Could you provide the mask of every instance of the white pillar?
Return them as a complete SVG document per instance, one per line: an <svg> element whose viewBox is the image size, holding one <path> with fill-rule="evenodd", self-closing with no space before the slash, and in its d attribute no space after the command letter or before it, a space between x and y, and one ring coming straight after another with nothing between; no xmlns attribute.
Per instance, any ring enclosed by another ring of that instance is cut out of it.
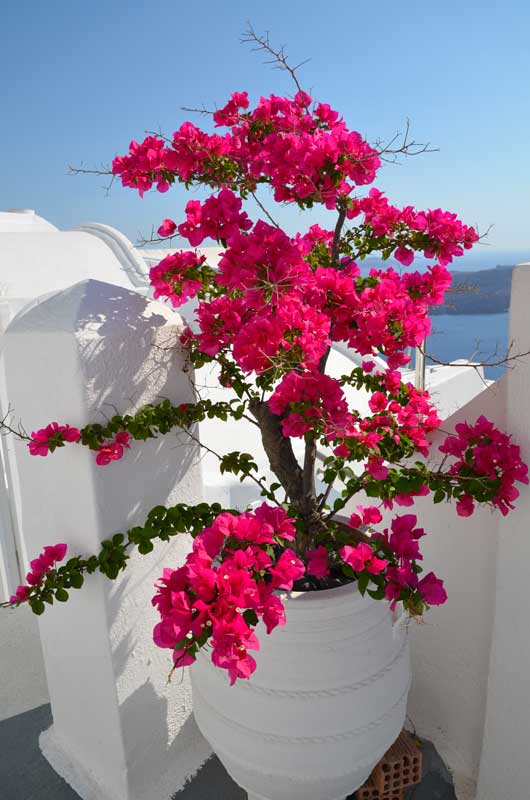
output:
<svg viewBox="0 0 530 800"><path fill-rule="evenodd" d="M524 486L515 510L499 524L498 561L496 585L492 584L491 591L496 593L496 606L489 675L485 731L479 778L477 800L520 800L530 797L530 623L528 591L530 556L530 490ZM506 428L521 447L524 460L530 462L530 356L512 362L512 368L507 371L507 403ZM511 296L509 341L513 341L512 355L530 350L530 325L528 311L530 304L530 264L522 264L514 270Z"/></svg>
<svg viewBox="0 0 530 800"><path fill-rule="evenodd" d="M100 575L88 576L81 591L72 590L69 602L48 608L39 621L54 722L40 740L44 755L84 800L167 800L211 753L191 717L191 693L187 675L176 674L168 687L165 682L171 665L169 651L161 651L152 644L152 627L158 621L150 602L154 583L164 567L181 564L190 542L183 534L145 556L134 554L126 571L114 583ZM182 319L169 309L124 288L89 279L38 301L15 317L4 337L3 364L9 400L16 415L30 431L54 421L80 427L118 412L129 412L165 396L175 403L191 400L191 373L184 371L178 345ZM32 557L46 544L65 541L71 555L97 552L100 540L144 521L148 509L158 504L201 501L200 470L196 451L184 437L172 433L147 442L134 442L122 461L102 468L95 464L94 453L79 445L69 445L44 458L30 457L24 444L19 443L17 458L21 520L26 552Z"/></svg>

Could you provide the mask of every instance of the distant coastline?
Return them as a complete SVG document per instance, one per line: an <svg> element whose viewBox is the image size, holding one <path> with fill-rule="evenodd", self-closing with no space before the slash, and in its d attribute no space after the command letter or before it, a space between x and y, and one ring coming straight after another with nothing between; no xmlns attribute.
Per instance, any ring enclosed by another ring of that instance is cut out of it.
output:
<svg viewBox="0 0 530 800"><path fill-rule="evenodd" d="M492 269L465 271L452 271L453 280L451 288L447 293L444 305L431 307L430 312L432 316L447 315L459 315L500 314L509 311L512 276L514 265L499 265Z"/></svg>

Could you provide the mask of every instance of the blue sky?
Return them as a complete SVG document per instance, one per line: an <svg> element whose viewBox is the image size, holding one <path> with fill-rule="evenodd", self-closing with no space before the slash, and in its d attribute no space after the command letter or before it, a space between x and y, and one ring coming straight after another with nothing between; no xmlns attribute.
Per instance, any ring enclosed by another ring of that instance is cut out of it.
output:
<svg viewBox="0 0 530 800"><path fill-rule="evenodd" d="M162 196L153 191L143 199L116 184L107 197L100 177L67 175L67 164L96 166L127 150L131 138L142 139L145 130L161 129L169 134L189 116L180 106L222 105L232 91L246 89L252 95L292 92L287 76L263 64L263 58L238 42L249 17L257 31L269 30L273 42L284 43L293 63L310 58L299 74L302 82L318 98L340 110L350 125L371 139L389 138L410 119L414 138L429 142L440 151L410 159L400 166L385 166L376 184L397 204L449 208L482 231L493 224L485 254L490 261L497 250L530 254L530 53L528 45L530 6L526 1L448 0L442 3L341 0L252 3L233 0L184 3L179 0L140 1L20 0L3 8L0 38L3 122L0 133L0 208L31 207L63 229L83 221L105 222L119 228L134 240L166 216L180 217L187 198L182 187ZM304 229L309 222L291 208L281 216L288 230Z"/></svg>

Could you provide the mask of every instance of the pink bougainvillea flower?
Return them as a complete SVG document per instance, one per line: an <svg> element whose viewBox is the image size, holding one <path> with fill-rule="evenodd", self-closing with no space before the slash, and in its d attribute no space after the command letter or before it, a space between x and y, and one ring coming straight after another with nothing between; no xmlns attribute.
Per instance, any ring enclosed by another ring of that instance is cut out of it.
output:
<svg viewBox="0 0 530 800"><path fill-rule="evenodd" d="M444 588L443 581L435 576L433 572L429 572L418 584L418 590L425 602L429 605L440 605L445 603L447 599L447 594Z"/></svg>
<svg viewBox="0 0 530 800"><path fill-rule="evenodd" d="M374 479L382 481L386 479L388 475L389 469L383 464L383 458L371 457L365 466L367 471Z"/></svg>
<svg viewBox="0 0 530 800"><path fill-rule="evenodd" d="M317 578L322 578L328 575L330 572L328 564L328 554L326 548L323 546L319 546L315 550L307 552L307 558L308 562L307 569L307 573Z"/></svg>
<svg viewBox="0 0 530 800"><path fill-rule="evenodd" d="M129 448L130 435L124 431L120 431L115 435L114 440L105 444L101 444L96 455L96 463L100 466L106 466L112 461L120 460L124 454L124 448Z"/></svg>
<svg viewBox="0 0 530 800"><path fill-rule="evenodd" d="M371 561L373 557L373 551L369 544L361 541L358 545L354 546L347 545L341 548L339 552L343 560L357 572L360 572L364 570L367 563Z"/></svg>
<svg viewBox="0 0 530 800"><path fill-rule="evenodd" d="M30 592L30 587L25 585L19 585L16 590L15 594L11 596L9 601L11 604L15 604L23 602L27 600L29 596Z"/></svg>
<svg viewBox="0 0 530 800"><path fill-rule="evenodd" d="M362 516L362 521L364 525L372 524L376 524L382 520L382 515L380 511L377 507L373 506L357 506L358 509Z"/></svg>
<svg viewBox="0 0 530 800"><path fill-rule="evenodd" d="M174 233L176 229L176 223L172 220L168 218L164 219L157 232L158 232L159 236L164 238L171 237Z"/></svg>
<svg viewBox="0 0 530 800"><path fill-rule="evenodd" d="M286 550L281 555L275 565L269 570L272 577L272 586L275 588L281 588L291 590L295 581L302 577L305 572L305 568L303 562L290 550Z"/></svg>
<svg viewBox="0 0 530 800"><path fill-rule="evenodd" d="M468 517L472 515L474 511L475 507L474 501L470 495L465 494L457 501L456 506L457 514L462 517Z"/></svg>
<svg viewBox="0 0 530 800"><path fill-rule="evenodd" d="M10 599L11 603L18 602L22 602L28 599L30 592L30 587L35 587L40 585L43 581L46 574L54 567L57 562L61 561L65 558L67 551L67 545L63 543L59 543L54 545L44 547L42 553L30 562L30 572L27 573L26 578L27 585L18 587L15 594Z"/></svg>
<svg viewBox="0 0 530 800"><path fill-rule="evenodd" d="M403 247L399 247L394 251L394 256L402 265L406 266L410 266L414 259L414 252L407 248Z"/></svg>
<svg viewBox="0 0 530 800"><path fill-rule="evenodd" d="M31 440L28 444L29 452L33 455L45 456L57 447L63 446L64 442L77 442L81 437L81 433L79 429L68 425L60 425L56 422L52 422L44 428L31 433Z"/></svg>

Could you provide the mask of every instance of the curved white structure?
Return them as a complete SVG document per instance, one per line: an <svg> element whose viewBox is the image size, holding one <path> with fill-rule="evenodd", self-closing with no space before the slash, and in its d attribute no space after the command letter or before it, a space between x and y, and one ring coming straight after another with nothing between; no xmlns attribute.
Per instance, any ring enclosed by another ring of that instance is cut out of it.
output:
<svg viewBox="0 0 530 800"><path fill-rule="evenodd" d="M73 230L91 234L105 243L110 249L121 265L123 270L127 275L133 287L137 289L150 289L149 285L145 261L127 237L116 229L108 225L97 223L85 223L74 228Z"/></svg>
<svg viewBox="0 0 530 800"><path fill-rule="evenodd" d="M195 718L201 731L235 781L247 791L250 800L342 800L364 783L375 765L398 736L404 723L410 680L408 637L406 627L394 625L386 603L361 596L356 586L351 584L330 590L282 595L288 623L268 636L258 628L261 650L256 655L257 669L250 681L241 680L231 687L226 672L212 665L208 651L203 651L191 669Z"/></svg>

